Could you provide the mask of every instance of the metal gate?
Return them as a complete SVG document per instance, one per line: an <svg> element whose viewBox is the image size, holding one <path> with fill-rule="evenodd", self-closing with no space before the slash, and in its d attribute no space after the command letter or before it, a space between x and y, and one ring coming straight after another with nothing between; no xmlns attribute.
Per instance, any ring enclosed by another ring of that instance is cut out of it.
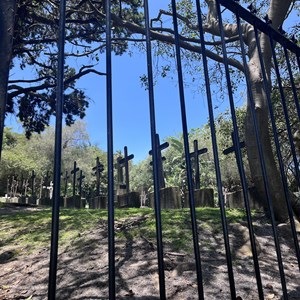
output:
<svg viewBox="0 0 300 300"><path fill-rule="evenodd" d="M248 103L248 120L252 124L251 143L247 139L245 143L250 155L255 152L261 169L260 180L264 190L267 210L271 221L282 290L282 299L289 299L285 276L284 263L281 256L281 251L276 224L276 213L273 200L271 175L268 170L268 164L262 138L260 117L257 113L259 106L256 101L255 79L246 55L250 53L250 64L253 58L259 68L260 87L264 92L265 105L271 122L271 129L279 174L284 196L284 202L289 220L298 265L295 271L300 272L300 254L293 209L299 209L299 205L292 201L281 152L281 141L279 140L270 92L270 65L274 65L273 81L278 86L279 96L294 167L298 186L300 181L298 158L289 115L283 80L288 81L298 120L300 116L300 111L295 74L300 70L300 49L295 42L284 36L282 31L275 30L272 26L275 22L266 16L264 22L255 16L255 8L251 5L246 9L240 6L237 1L227 0L208 1L210 21L216 23L209 29L221 38L217 42L220 48L219 62L223 64L225 80L227 87L226 98L229 102L233 128L233 150L235 154L244 198L249 238L251 244L257 289L259 299L265 299L249 202L247 190L249 184L246 179L242 157L240 135L236 117L236 110L231 75L231 67L233 63L226 46L229 40L234 39L240 48L242 58L238 65L245 75ZM203 272L201 262L201 249L196 214L189 144L188 121L186 113L184 78L182 66L181 49L186 47L184 38L179 34L180 17L176 9L176 0L171 0L170 5L172 11L173 35L169 42L175 45L175 59L181 111L181 117L184 145L187 183L189 192L190 219L192 227L198 293L197 298L204 299ZM236 291L225 204L223 196L218 144L215 132L215 119L212 101L211 80L209 73L209 62L213 55L209 50L204 35L208 28L204 26L202 7L199 0L195 0L198 34L197 52L201 57L203 72L206 90L206 98L209 114L209 120L218 193L218 205L220 209L231 299L238 299ZM108 180L108 223L109 263L109 299L116 299L115 243L114 220L114 174L113 119L112 58L112 22L111 1L105 0L106 18L106 62L107 110ZM144 31L147 60L147 83L149 94L149 101L153 165L153 173L156 223L157 257L160 299L166 299L166 290L162 227L161 220L158 160L158 152L156 124L152 48L152 42L156 37L150 26L148 0L144 0ZM65 28L65 0L60 0L60 18L57 96L55 154L54 199L52 221L51 252L48 299L55 299L58 246L59 218L60 174L63 103L63 83ZM222 26L224 16L229 10L236 20L235 27ZM284 80L280 66L283 62L287 66ZM280 47L280 62L277 51ZM251 29L245 32L246 25ZM247 43L251 38L251 44Z"/></svg>

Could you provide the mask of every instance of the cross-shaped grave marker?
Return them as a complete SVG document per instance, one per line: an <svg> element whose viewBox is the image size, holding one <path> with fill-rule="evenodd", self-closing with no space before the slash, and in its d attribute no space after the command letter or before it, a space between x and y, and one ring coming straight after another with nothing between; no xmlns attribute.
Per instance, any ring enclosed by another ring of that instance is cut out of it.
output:
<svg viewBox="0 0 300 300"><path fill-rule="evenodd" d="M231 154L229 153L235 152L236 161L238 168L239 173L242 179L241 173L242 171L242 167L238 159L238 152L237 154L238 148L244 148L245 146L245 142L243 141L238 144L240 145L237 145L237 142L234 136L234 134L232 131L231 138L232 136L233 146L230 147L224 150L223 149L223 154L226 155Z"/></svg>
<svg viewBox="0 0 300 300"><path fill-rule="evenodd" d="M96 160L96 166L91 170L95 171L94 175L96 175L96 195L99 196L100 194L100 176L102 171L103 173L104 169L104 165L100 163L99 157L97 157Z"/></svg>
<svg viewBox="0 0 300 300"><path fill-rule="evenodd" d="M14 175L12 176L11 187L11 192L13 198L14 196L15 198L16 194L18 187L18 175Z"/></svg>
<svg viewBox="0 0 300 300"><path fill-rule="evenodd" d="M78 178L77 179L79 182L78 186L79 188L79 194L81 198L82 195L82 182L85 177L83 174L83 172L84 171L80 170L80 174Z"/></svg>
<svg viewBox="0 0 300 300"><path fill-rule="evenodd" d="M72 172L71 170L71 174L73 174L73 198L75 202L76 185L76 173L79 171L79 167L78 169L77 164L75 160L74 162L74 166Z"/></svg>
<svg viewBox="0 0 300 300"><path fill-rule="evenodd" d="M125 168L125 177L126 193L128 194L130 192L129 183L129 163L128 165L129 160L133 159L134 158L134 154L128 155L128 150L126 145L124 148L124 158L118 158L118 163L121 168L124 166Z"/></svg>
<svg viewBox="0 0 300 300"><path fill-rule="evenodd" d="M198 149L198 141L196 140L194 140L194 152L190 153L190 157L194 159L195 175L194 174L195 184L195 189L200 189L200 173L199 160L199 156L207 152L207 148Z"/></svg>
<svg viewBox="0 0 300 300"><path fill-rule="evenodd" d="M156 149L153 150L157 151L157 160L158 167L157 165L158 171L158 177L159 185L159 189L165 188L165 184L163 167L163 163L162 163L165 159L165 157L162 157L161 151L169 147L169 143L167 142L160 144L159 134L156 134L156 141L155 145ZM152 150L150 150L148 154L153 155ZM153 163L154 162L149 163L152 165Z"/></svg>

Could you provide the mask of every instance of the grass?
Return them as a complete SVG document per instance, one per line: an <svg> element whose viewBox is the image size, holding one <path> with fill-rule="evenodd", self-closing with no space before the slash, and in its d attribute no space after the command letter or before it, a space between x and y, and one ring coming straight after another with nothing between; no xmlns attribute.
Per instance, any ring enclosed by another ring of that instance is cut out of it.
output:
<svg viewBox="0 0 300 300"><path fill-rule="evenodd" d="M0 246L11 245L17 246L20 252L26 251L28 253L40 247L49 247L51 231L51 209L46 209L31 211L24 211L7 214L2 214L0 218ZM72 241L76 240L82 233L96 226L101 220L107 222L107 210L76 209L61 209L60 214L60 235L59 239L60 245L65 245ZM182 210L161 210L161 217L163 232L163 241L175 251L183 250L190 251L192 246L191 244L192 238L190 212L187 208ZM116 237L131 239L141 235L155 244L156 240L156 221L153 209L145 209L131 208L129 209L115 209L115 216L116 223L120 224L128 222L133 219L140 217L146 217L143 221L135 225L127 227L123 230L116 231ZM196 208L196 216L201 228L214 228L214 230L221 230L220 210L216 208ZM233 209L226 212L229 224L245 220L245 214L243 210Z"/></svg>

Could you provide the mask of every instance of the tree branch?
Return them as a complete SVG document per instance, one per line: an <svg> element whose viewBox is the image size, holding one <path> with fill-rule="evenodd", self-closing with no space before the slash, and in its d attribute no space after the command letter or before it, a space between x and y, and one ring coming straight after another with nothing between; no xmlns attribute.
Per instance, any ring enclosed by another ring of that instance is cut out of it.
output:
<svg viewBox="0 0 300 300"><path fill-rule="evenodd" d="M124 27L128 29L133 33L137 33L145 35L145 28L142 27L132 22L127 21L121 18L114 14L112 14L111 17L115 24L121 27ZM175 38L171 35L162 34L151 30L150 33L151 38L159 41L175 45ZM181 40L180 43L181 48L192 51L192 52L201 53L202 51L201 47ZM220 56L206 49L205 48L206 55L210 58L218 62L224 62L224 58ZM242 64L238 61L229 57L228 63L232 66L243 72L244 72L244 68ZM106 17L102 12L97 9L91 1L89 1L92 7L98 15L102 18Z"/></svg>
<svg viewBox="0 0 300 300"><path fill-rule="evenodd" d="M56 84L44 83L39 85L25 88L20 86L14 85L10 85L7 90L15 90L7 95L11 99L19 95L26 93L33 92L46 89L53 88L57 85ZM90 73L94 73L98 75L106 75L106 74L93 69L88 69L83 71L84 67L82 67L78 73L68 78L64 83L65 87L67 86L74 81Z"/></svg>

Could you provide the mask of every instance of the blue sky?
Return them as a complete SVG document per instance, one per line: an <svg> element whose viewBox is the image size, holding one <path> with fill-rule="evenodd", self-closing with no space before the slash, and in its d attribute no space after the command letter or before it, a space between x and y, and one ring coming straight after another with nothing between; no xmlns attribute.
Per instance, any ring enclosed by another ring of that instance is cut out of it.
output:
<svg viewBox="0 0 300 300"><path fill-rule="evenodd" d="M121 56L113 56L112 67L113 65L113 90L114 134L114 150L123 150L124 146L127 146L129 152L135 155L134 161L137 162L147 157L149 151L151 146L150 135L150 125L148 91L141 85L140 76L147 74L146 55L140 52L135 52L131 55L125 54ZM159 133L161 142L167 137L175 135L182 131L182 127L180 115L180 108L178 87L176 73L174 73L173 79L167 77L158 79L154 87L155 99L157 133ZM92 141L98 144L101 148L106 149L106 106L105 77L91 75L80 80L80 86L84 87L88 96L90 97L92 101L88 110L86 120L89 133ZM194 128L202 126L207 120L207 109L206 100L203 93L194 93L197 88L195 84L185 90L185 95L187 107L188 123L189 128ZM151 10L151 18L157 16L159 8L167 8L168 1L153 1L154 5ZM106 59L103 55L102 59Z"/></svg>

